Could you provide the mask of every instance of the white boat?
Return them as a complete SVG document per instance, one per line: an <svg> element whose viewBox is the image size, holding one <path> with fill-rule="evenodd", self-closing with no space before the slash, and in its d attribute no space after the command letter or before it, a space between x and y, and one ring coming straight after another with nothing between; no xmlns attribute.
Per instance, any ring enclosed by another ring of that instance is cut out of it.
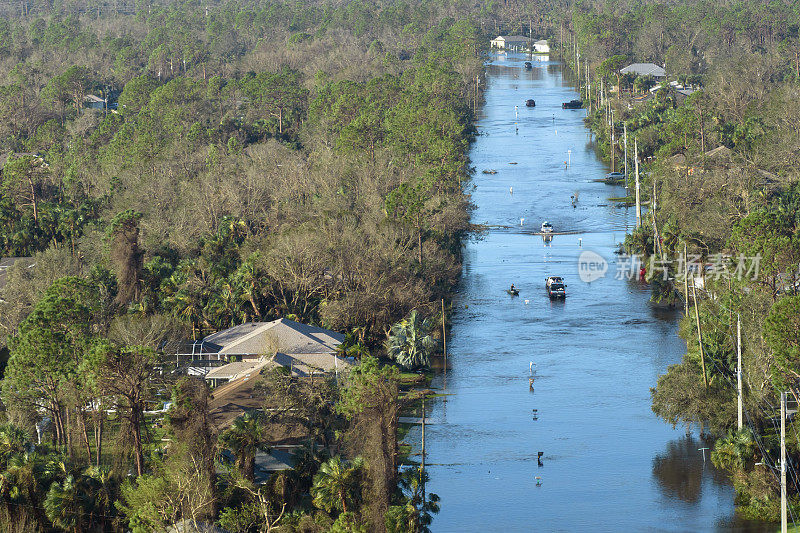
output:
<svg viewBox="0 0 800 533"><path fill-rule="evenodd" d="M546 287L550 287L553 283L559 284L563 284L564 282L563 278L559 276L550 276L546 278Z"/></svg>
<svg viewBox="0 0 800 533"><path fill-rule="evenodd" d="M544 233L552 233L553 231L553 225L546 221L542 223L541 228L541 232Z"/></svg>

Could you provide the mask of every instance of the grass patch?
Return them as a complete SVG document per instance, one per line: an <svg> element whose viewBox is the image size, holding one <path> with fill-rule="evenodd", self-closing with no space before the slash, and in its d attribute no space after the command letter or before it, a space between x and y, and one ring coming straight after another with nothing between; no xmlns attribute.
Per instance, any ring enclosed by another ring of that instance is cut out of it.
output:
<svg viewBox="0 0 800 533"><path fill-rule="evenodd" d="M635 199L629 196L624 197L610 197L608 200L615 203L617 207L630 207L635 205Z"/></svg>

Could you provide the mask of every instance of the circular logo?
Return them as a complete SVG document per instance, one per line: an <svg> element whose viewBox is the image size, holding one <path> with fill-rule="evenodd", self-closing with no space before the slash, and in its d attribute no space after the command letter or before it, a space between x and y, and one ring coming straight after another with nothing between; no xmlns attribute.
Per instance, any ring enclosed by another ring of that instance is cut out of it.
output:
<svg viewBox="0 0 800 533"><path fill-rule="evenodd" d="M588 283L604 277L608 269L608 263L603 257L596 253L591 251L583 251L579 257L578 264L578 273L581 280Z"/></svg>

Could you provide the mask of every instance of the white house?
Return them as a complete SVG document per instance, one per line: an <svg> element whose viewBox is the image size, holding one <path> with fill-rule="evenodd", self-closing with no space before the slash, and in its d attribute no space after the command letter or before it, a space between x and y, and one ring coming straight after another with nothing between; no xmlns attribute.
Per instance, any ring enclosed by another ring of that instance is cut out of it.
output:
<svg viewBox="0 0 800 533"><path fill-rule="evenodd" d="M501 35L491 41L492 48L495 48L515 51L527 48L529 41L528 37L520 36L503 36Z"/></svg>
<svg viewBox="0 0 800 533"><path fill-rule="evenodd" d="M539 40L535 42L533 46L535 53L550 53L550 48L546 39L544 40Z"/></svg>

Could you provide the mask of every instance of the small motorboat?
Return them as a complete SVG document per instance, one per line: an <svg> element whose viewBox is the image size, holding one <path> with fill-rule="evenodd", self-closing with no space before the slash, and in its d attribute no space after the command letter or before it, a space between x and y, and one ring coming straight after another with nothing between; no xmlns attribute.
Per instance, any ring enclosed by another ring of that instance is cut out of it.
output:
<svg viewBox="0 0 800 533"><path fill-rule="evenodd" d="M525 69L528 70L532 69L532 63L528 61L527 60L524 64Z"/></svg>
<svg viewBox="0 0 800 533"><path fill-rule="evenodd" d="M493 169L485 169L481 172L484 174L497 174L497 170Z"/></svg>
<svg viewBox="0 0 800 533"><path fill-rule="evenodd" d="M563 284L563 278L559 276L550 276L546 278L546 287L550 287L553 284Z"/></svg>
<svg viewBox="0 0 800 533"><path fill-rule="evenodd" d="M542 223L541 228L541 232L544 233L550 233L554 232L552 224L546 221Z"/></svg>
<svg viewBox="0 0 800 533"><path fill-rule="evenodd" d="M520 292L519 289L515 288L511 288L506 290L507 293L512 296L518 296Z"/></svg>
<svg viewBox="0 0 800 533"><path fill-rule="evenodd" d="M582 100L576 100L578 99L574 100L569 101L571 102L566 102L562 103L562 108L565 109L580 109L584 106Z"/></svg>
<svg viewBox="0 0 800 533"><path fill-rule="evenodd" d="M526 100L526 106L529 107L535 107L536 105L536 104L535 100L531 99L527 99L529 100Z"/></svg>

